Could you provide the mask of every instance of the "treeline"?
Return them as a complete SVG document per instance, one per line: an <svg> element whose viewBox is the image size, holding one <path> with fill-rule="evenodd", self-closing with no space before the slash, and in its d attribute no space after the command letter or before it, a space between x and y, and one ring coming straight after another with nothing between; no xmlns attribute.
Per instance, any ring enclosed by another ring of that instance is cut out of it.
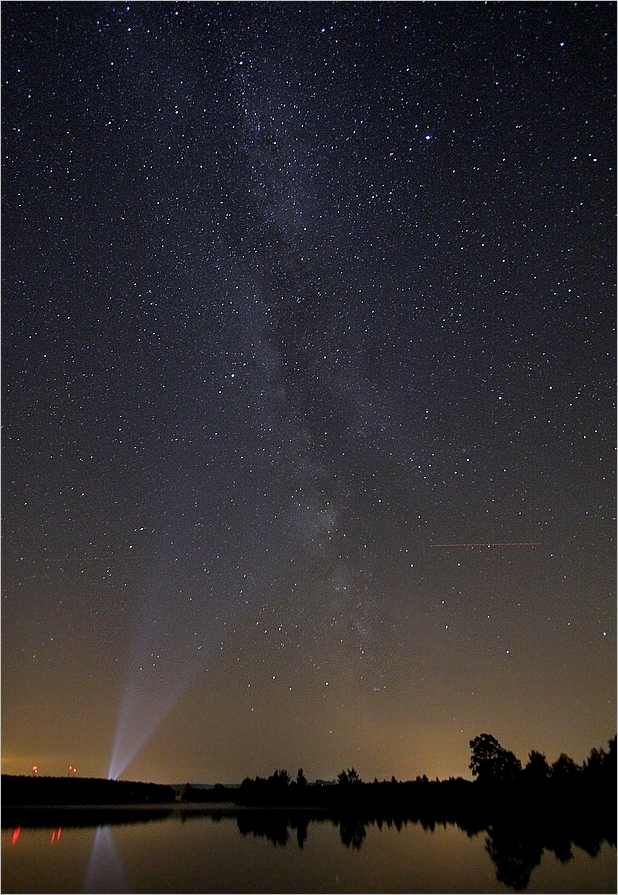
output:
<svg viewBox="0 0 618 895"><path fill-rule="evenodd" d="M294 780L285 769L276 770L269 778L245 778L237 792L236 801L242 805L268 807L355 808L364 807L373 810L412 808L423 812L430 811L434 817L446 820L475 812L485 813L507 803L510 809L532 805L543 805L545 810L614 810L616 794L616 737L609 741L608 750L594 748L581 766L564 753L551 766L543 754L533 749L524 767L513 753L503 748L493 735L482 734L470 741L471 755L470 767L475 782L459 778L431 781L425 776L401 783L393 777L388 781L364 783L354 768L343 770L334 785L308 784L301 768Z"/></svg>
<svg viewBox="0 0 618 895"><path fill-rule="evenodd" d="M98 778L28 776L3 775L1 779L2 806L77 806L100 805L161 804L174 803L176 796L173 787L161 784L111 780Z"/></svg>
<svg viewBox="0 0 618 895"><path fill-rule="evenodd" d="M303 808L314 809L356 811L364 810L375 811L408 809L413 806L417 809L430 809L433 816L451 819L457 806L472 801L475 784L462 778L453 778L443 781L429 781L426 777L411 781L401 782L394 779L379 782L376 778L371 784L363 782L354 769L341 772L337 784L299 784L297 780L291 780L285 770L279 770L268 778L245 779L237 792L236 798L237 804L246 806Z"/></svg>
<svg viewBox="0 0 618 895"><path fill-rule="evenodd" d="M528 761L524 768L514 753L503 748L492 735L482 734L470 741L471 755L470 769L478 784L486 788L502 787L513 783L530 790L559 791L563 789L603 789L608 786L614 796L616 788L616 735L608 742L608 750L593 748L581 767L564 752L550 767L544 754L533 749L529 754Z"/></svg>
<svg viewBox="0 0 618 895"><path fill-rule="evenodd" d="M616 785L616 737L609 741L607 750L594 748L581 767L564 753L550 766L543 754L532 750L525 766L490 734L482 734L470 741L473 782L460 777L431 781L425 776L404 782L395 780L365 783L354 768L342 770L334 784L308 783L302 768L293 779L285 769L276 770L269 778L245 778L239 788L217 785L209 789L188 784L179 791L167 785L93 778L18 776L2 775L2 806L163 805L176 802L236 803L241 806L330 809L353 811L366 810L374 812L405 811L406 815L446 821L483 816L507 806L510 811L532 807L543 811L610 812L615 815Z"/></svg>

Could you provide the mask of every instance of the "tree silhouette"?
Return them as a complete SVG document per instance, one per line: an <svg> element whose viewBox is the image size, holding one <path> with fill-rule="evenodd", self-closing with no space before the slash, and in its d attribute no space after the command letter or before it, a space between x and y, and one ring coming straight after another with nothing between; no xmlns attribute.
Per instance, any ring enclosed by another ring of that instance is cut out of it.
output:
<svg viewBox="0 0 618 895"><path fill-rule="evenodd" d="M291 778L286 769L280 769L273 772L275 773L268 778L268 783L275 788L280 789L285 789L289 785Z"/></svg>
<svg viewBox="0 0 618 895"><path fill-rule="evenodd" d="M577 765L573 759L563 752L556 761L551 765L552 779L561 784L565 784L574 781L582 770L580 766Z"/></svg>
<svg viewBox="0 0 618 895"><path fill-rule="evenodd" d="M586 781L595 787L604 786L614 791L616 787L616 736L609 741L609 751L607 752L603 749L592 749L588 758L584 761L583 770Z"/></svg>
<svg viewBox="0 0 618 895"><path fill-rule="evenodd" d="M526 782L534 786L542 785L548 780L551 774L551 769L544 754L533 749L529 754L528 762L523 771Z"/></svg>
<svg viewBox="0 0 618 895"><path fill-rule="evenodd" d="M512 752L505 750L493 736L483 733L469 742L472 752L470 766L473 776L477 777L480 783L487 784L501 783L513 780L521 773L521 763Z"/></svg>
<svg viewBox="0 0 618 895"><path fill-rule="evenodd" d="M605 765L606 754L602 748L600 749L593 748L590 753L589 757L584 762L583 769L589 774L596 776L602 773Z"/></svg>
<svg viewBox="0 0 618 895"><path fill-rule="evenodd" d="M345 770L340 773L337 778L340 785L358 784L362 782L362 781L357 771L353 768L346 770Z"/></svg>

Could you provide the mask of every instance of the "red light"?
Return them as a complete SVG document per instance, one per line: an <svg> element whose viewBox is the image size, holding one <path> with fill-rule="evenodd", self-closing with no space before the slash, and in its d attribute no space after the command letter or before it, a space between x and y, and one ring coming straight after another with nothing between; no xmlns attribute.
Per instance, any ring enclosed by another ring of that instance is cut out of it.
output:
<svg viewBox="0 0 618 895"><path fill-rule="evenodd" d="M21 827L17 827L13 832L12 836L11 845L15 845L18 840L20 836L21 831Z"/></svg>

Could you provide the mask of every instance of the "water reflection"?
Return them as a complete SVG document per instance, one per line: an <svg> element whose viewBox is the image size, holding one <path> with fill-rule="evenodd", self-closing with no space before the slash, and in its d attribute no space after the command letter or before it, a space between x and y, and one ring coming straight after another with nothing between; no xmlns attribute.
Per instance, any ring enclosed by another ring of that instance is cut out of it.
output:
<svg viewBox="0 0 618 895"><path fill-rule="evenodd" d="M598 855L604 841L616 845L616 833L599 828L588 828L583 824L578 828L571 828L548 825L538 825L532 829L526 825L503 822L490 826L486 840L486 849L496 867L496 879L517 891L525 889L529 884L532 872L540 864L544 851L552 852L557 860L563 865L569 863L573 858L572 845L576 845L592 857Z"/></svg>
<svg viewBox="0 0 618 895"><path fill-rule="evenodd" d="M252 833L254 837L264 837L271 841L275 847L287 845L291 837L289 831L295 831L297 845L302 851L308 834L308 828L311 818L307 812L296 812L288 814L280 812L253 812L249 810L237 814L237 825L240 832L244 837Z"/></svg>
<svg viewBox="0 0 618 895"><path fill-rule="evenodd" d="M84 891L88 893L121 893L130 891L127 879L119 859L113 839L110 826L97 826L89 863L87 868Z"/></svg>
<svg viewBox="0 0 618 895"><path fill-rule="evenodd" d="M351 816L344 816L340 819L339 828L341 840L344 846L359 851L366 837L366 824L356 816Z"/></svg>
<svg viewBox="0 0 618 895"><path fill-rule="evenodd" d="M338 827L341 843L348 849L360 851L366 837L368 827L375 826L381 830L384 822L389 828L393 826L399 831L409 824L420 823L424 830L433 832L438 827L456 826L472 837L486 829L485 848L495 867L496 880L517 891L524 890L529 884L533 870L539 866L545 851L553 853L562 865L573 859L572 845L577 845L593 858L599 853L602 843L616 844L615 830L605 830L599 825L583 824L577 827L537 821L535 825L512 818L503 818L484 827L473 822L424 820L413 819L402 815L388 816L367 816L351 813L337 815L313 814L309 812L254 810L249 809L237 814L237 826L243 836L265 837L276 847L285 847L292 840L291 831L296 831L298 847L302 849L307 838L309 822L329 822Z"/></svg>
<svg viewBox="0 0 618 895"><path fill-rule="evenodd" d="M492 820L416 818L402 812L384 813L297 809L209 809L187 805L154 810L127 809L104 812L56 811L44 818L22 812L2 835L17 848L3 850L4 881L12 880L6 891L74 891L99 892L210 891L215 892L292 891L373 891L460 891L525 891L532 884L544 891L611 891L615 881L615 865L607 845L615 846L615 834L587 820L578 826L555 818L549 823L538 818L501 816ZM592 884L582 886L580 875L583 861ZM595 879L593 866L584 862L601 854ZM57 888L44 888L48 879L57 880ZM551 889L548 879L559 879L561 884ZM42 863L41 857L52 845L52 854ZM96 827L87 823L98 816ZM43 879L28 875L43 872Z"/></svg>

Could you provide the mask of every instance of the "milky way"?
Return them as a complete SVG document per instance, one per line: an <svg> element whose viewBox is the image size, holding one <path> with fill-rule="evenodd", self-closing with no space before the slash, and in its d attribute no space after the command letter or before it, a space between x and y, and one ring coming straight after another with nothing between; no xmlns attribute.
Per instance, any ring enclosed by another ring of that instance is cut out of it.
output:
<svg viewBox="0 0 618 895"><path fill-rule="evenodd" d="M170 781L232 782L282 766L324 779L353 764L364 777L468 774L469 739L489 731L524 761L531 748L581 759L615 733L615 6L611 4L88 4L6 4L3 11L3 769L62 774L70 761L82 773Z"/></svg>

